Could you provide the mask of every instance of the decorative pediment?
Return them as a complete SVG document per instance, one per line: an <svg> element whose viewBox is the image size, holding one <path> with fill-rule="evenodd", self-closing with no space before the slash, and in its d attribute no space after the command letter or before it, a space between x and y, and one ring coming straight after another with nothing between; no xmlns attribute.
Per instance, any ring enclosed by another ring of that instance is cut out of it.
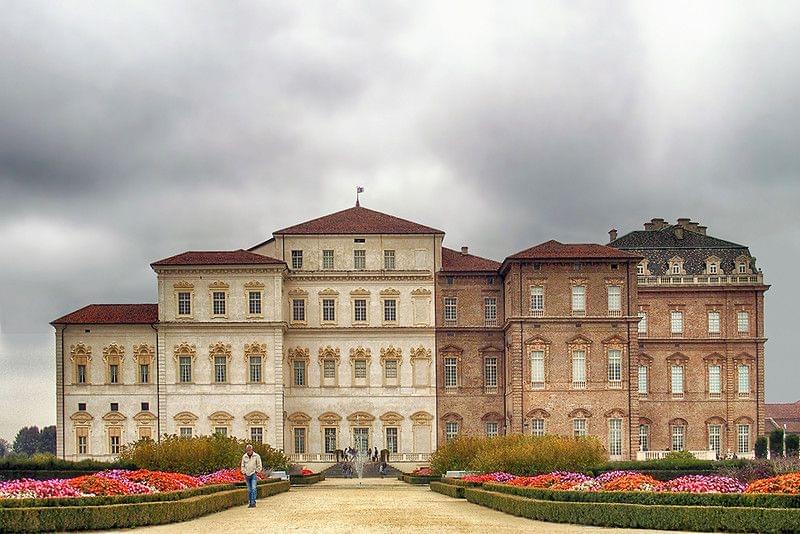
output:
<svg viewBox="0 0 800 534"><path fill-rule="evenodd" d="M725 361L725 357L718 353L713 353L703 357L703 361L709 364L723 364Z"/></svg>
<svg viewBox="0 0 800 534"><path fill-rule="evenodd" d="M584 286L588 284L588 279L584 278L570 278L570 285L573 286Z"/></svg>
<svg viewBox="0 0 800 534"><path fill-rule="evenodd" d="M153 422L157 419L156 415L149 411L141 411L134 416L133 417L134 421L141 424L148 424Z"/></svg>
<svg viewBox="0 0 800 534"><path fill-rule="evenodd" d="M252 356L250 355L257 356L257 355L266 356L267 354L267 347L265 343L252 342L254 343L246 343L244 346L244 351L245 357Z"/></svg>
<svg viewBox="0 0 800 534"><path fill-rule="evenodd" d="M755 361L755 357L753 355L746 353L740 353L733 356L733 361L737 363L750 363Z"/></svg>
<svg viewBox="0 0 800 534"><path fill-rule="evenodd" d="M481 347L478 349L478 353L481 354L489 353L493 353L497 352L498 353L503 351L503 349L501 348L496 347L492 345L488 345Z"/></svg>
<svg viewBox="0 0 800 534"><path fill-rule="evenodd" d="M463 421L463 417L459 414L454 412L448 412L441 416L442 421Z"/></svg>
<svg viewBox="0 0 800 534"><path fill-rule="evenodd" d="M686 364L689 360L688 356L678 352L676 352L666 358L666 361L671 364Z"/></svg>
<svg viewBox="0 0 800 534"><path fill-rule="evenodd" d="M588 409L578 408L568 413L568 419L581 418L591 418L592 414Z"/></svg>
<svg viewBox="0 0 800 534"><path fill-rule="evenodd" d="M209 289L214 290L222 290L230 288L229 284L223 281L216 281L209 284Z"/></svg>
<svg viewBox="0 0 800 534"><path fill-rule="evenodd" d="M681 418L673 418L668 422L668 426L688 426L688 424L686 420Z"/></svg>
<svg viewBox="0 0 800 534"><path fill-rule="evenodd" d="M138 362L143 363L151 363L155 355L155 349L153 345L142 344L136 345L136 343L133 347L133 351L134 357Z"/></svg>
<svg viewBox="0 0 800 534"><path fill-rule="evenodd" d="M287 349L287 360L310 360L310 352L309 348L305 347L296 347Z"/></svg>
<svg viewBox="0 0 800 534"><path fill-rule="evenodd" d="M582 335L578 334L566 342L566 344L571 346L582 345L591 345L592 341L586 337Z"/></svg>
<svg viewBox="0 0 800 534"><path fill-rule="evenodd" d="M418 289L414 289L411 293L412 298L429 297L433 294L432 293L431 291L425 288L416 288Z"/></svg>
<svg viewBox="0 0 800 534"><path fill-rule="evenodd" d="M94 419L92 415L85 411L79 411L72 414L69 418L77 425L87 425L91 423Z"/></svg>
<svg viewBox="0 0 800 534"><path fill-rule="evenodd" d="M125 351L124 346L120 345L113 341L111 344L103 348L103 361L108 362L111 357L118 358L121 362L124 358L124 353Z"/></svg>
<svg viewBox="0 0 800 534"><path fill-rule="evenodd" d="M649 419L645 417L640 417L639 420L639 425L651 425L653 424L652 420Z"/></svg>
<svg viewBox="0 0 800 534"><path fill-rule="evenodd" d="M191 283L187 281L178 281L173 284L173 288L177 290L190 290L194 288L194 284Z"/></svg>
<svg viewBox="0 0 800 534"><path fill-rule="evenodd" d="M460 356L463 352L463 349L460 347L455 345L449 344L439 349L440 354Z"/></svg>
<svg viewBox="0 0 800 534"><path fill-rule="evenodd" d="M176 414L173 418L176 422L180 424L185 426L194 425L198 419L197 415L187 411L183 411Z"/></svg>
<svg viewBox="0 0 800 534"><path fill-rule="evenodd" d="M318 357L319 360L329 359L333 359L338 361L340 357L340 347L332 348L329 344L328 346L319 348Z"/></svg>
<svg viewBox="0 0 800 534"><path fill-rule="evenodd" d="M410 354L411 359L414 360L428 359L428 360L432 359L432 351L422 346L416 348L412 348Z"/></svg>
<svg viewBox="0 0 800 534"><path fill-rule="evenodd" d="M705 420L705 424L708 425L716 424L723 425L725 424L725 419L721 417L717 416L713 416Z"/></svg>
<svg viewBox="0 0 800 534"><path fill-rule="evenodd" d="M402 349L393 347L391 345L387 348L380 348L380 357L381 361L388 359L395 359L400 360L401 358Z"/></svg>
<svg viewBox="0 0 800 534"><path fill-rule="evenodd" d="M385 413L378 418L386 425L397 425L405 418L397 412L390 411Z"/></svg>
<svg viewBox="0 0 800 534"><path fill-rule="evenodd" d="M249 289L263 289L266 285L262 282L257 280L253 280L244 284L244 288Z"/></svg>
<svg viewBox="0 0 800 534"><path fill-rule="evenodd" d="M250 425L262 425L266 424L269 419L269 416L263 412L259 411L252 411L243 416L243 419Z"/></svg>
<svg viewBox="0 0 800 534"><path fill-rule="evenodd" d="M308 296L308 292L305 290L298 288L294 288L288 291L288 295L291 297L299 298L303 298Z"/></svg>
<svg viewBox="0 0 800 534"><path fill-rule="evenodd" d="M527 412L526 417L530 419L545 419L550 417L550 413L543 409L539 408L535 408Z"/></svg>
<svg viewBox="0 0 800 534"><path fill-rule="evenodd" d="M294 412L286 418L288 422L294 425L307 425L311 421L311 417L307 414L303 412Z"/></svg>
<svg viewBox="0 0 800 534"><path fill-rule="evenodd" d="M623 409L619 408L613 408L603 413L605 418L621 418L625 417L625 412Z"/></svg>
<svg viewBox="0 0 800 534"><path fill-rule="evenodd" d="M110 424L119 424L125 421L127 418L125 415L117 411L110 411L103 416L102 419L105 423Z"/></svg>
<svg viewBox="0 0 800 534"><path fill-rule="evenodd" d="M339 293L339 292L331 288L327 288L319 292L319 296L322 297L338 297Z"/></svg>
<svg viewBox="0 0 800 534"><path fill-rule="evenodd" d="M366 412L362 411L358 411L351 414L346 419L353 425L364 425L371 424L375 420L374 416Z"/></svg>
<svg viewBox="0 0 800 534"><path fill-rule="evenodd" d="M503 420L503 415L497 412L493 411L485 414L481 417L481 421L486 422L499 422Z"/></svg>
<svg viewBox="0 0 800 534"><path fill-rule="evenodd" d="M637 355L636 360L638 365L651 365L653 362L653 358L650 356L646 354L642 353L642 354Z"/></svg>
<svg viewBox="0 0 800 534"><path fill-rule="evenodd" d="M545 277L538 277L536 278L532 278L528 279L528 285L531 287L544 287L547 283L547 278Z"/></svg>
<svg viewBox="0 0 800 534"><path fill-rule="evenodd" d="M627 343L625 339L619 335L615 334L603 340L602 343L609 346L623 346Z"/></svg>
<svg viewBox="0 0 800 534"><path fill-rule="evenodd" d="M413 414L410 417L414 426L425 426L430 425L434 418L430 413L423 411L418 411Z"/></svg>
<svg viewBox="0 0 800 534"><path fill-rule="evenodd" d="M174 347L174 358L176 359L182 356L189 356L193 358L196 356L196 348L194 344L190 344L186 342L182 342Z"/></svg>
<svg viewBox="0 0 800 534"><path fill-rule="evenodd" d="M369 297L371 292L363 288L358 288L356 289L351 291L350 294L353 297Z"/></svg>
<svg viewBox="0 0 800 534"><path fill-rule="evenodd" d="M224 425L230 424L233 420L234 416L228 412L224 411L216 411L209 415L208 417L211 422L215 424Z"/></svg>
<svg viewBox="0 0 800 534"><path fill-rule="evenodd" d="M678 256L674 256L667 261L671 264L672 264L679 263L677 264L682 264L684 261L684 259Z"/></svg>
<svg viewBox="0 0 800 534"><path fill-rule="evenodd" d="M609 278L605 278L604 281L606 286L623 286L624 284L624 280L623 278L615 277L611 277Z"/></svg>
<svg viewBox="0 0 800 534"><path fill-rule="evenodd" d="M526 339L524 343L528 346L533 345L543 346L551 344L550 340L540 335L535 335Z"/></svg>
<svg viewBox="0 0 800 534"><path fill-rule="evenodd" d="M359 346L355 348L351 348L349 354L351 359L371 359L371 349Z"/></svg>
<svg viewBox="0 0 800 534"><path fill-rule="evenodd" d="M230 359L232 351L231 348L231 344L219 341L214 344L209 345L209 355L212 359L217 356L224 356Z"/></svg>
<svg viewBox="0 0 800 534"><path fill-rule="evenodd" d="M713 264L711 263L719 264L721 261L721 259L713 254L705 259L705 263L708 264Z"/></svg>
<svg viewBox="0 0 800 534"><path fill-rule="evenodd" d="M71 361L75 361L76 358L80 357L84 357L90 361L91 359L92 350L91 346L86 345L83 343L79 343L71 346L70 351L70 355Z"/></svg>
<svg viewBox="0 0 800 534"><path fill-rule="evenodd" d="M742 416L736 419L735 418L734 424L738 425L739 424L750 424L750 425L754 424L754 420L751 418L747 416Z"/></svg>
<svg viewBox="0 0 800 534"><path fill-rule="evenodd" d="M393 288L388 288L380 291L380 296L383 297L399 297L401 292Z"/></svg>
<svg viewBox="0 0 800 534"><path fill-rule="evenodd" d="M318 419L322 424L330 426L337 426L341 422L342 418L341 416L333 412L328 411L320 415Z"/></svg>

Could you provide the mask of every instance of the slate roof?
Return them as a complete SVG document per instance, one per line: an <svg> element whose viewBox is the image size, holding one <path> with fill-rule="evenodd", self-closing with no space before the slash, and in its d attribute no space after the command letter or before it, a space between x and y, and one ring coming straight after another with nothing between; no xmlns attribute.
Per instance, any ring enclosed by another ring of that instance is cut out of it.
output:
<svg viewBox="0 0 800 534"><path fill-rule="evenodd" d="M228 265L285 264L282 260L277 259L267 256L239 249L234 251L189 251L151 263L151 267L164 266L182 266L205 265Z"/></svg>
<svg viewBox="0 0 800 534"><path fill-rule="evenodd" d="M800 400L793 403L765 403L765 415L770 430L778 428L782 429L785 422L787 432L796 433L800 433Z"/></svg>
<svg viewBox="0 0 800 534"><path fill-rule="evenodd" d="M359 206L355 206L341 211L314 219L276 231L275 235L349 234L355 235L378 234L445 234L442 231L407 220Z"/></svg>
<svg viewBox="0 0 800 534"><path fill-rule="evenodd" d="M496 273L500 267L500 262L470 254L463 254L459 251L453 250L442 246L442 272L473 272Z"/></svg>
<svg viewBox="0 0 800 534"><path fill-rule="evenodd" d="M639 230L628 233L611 242L609 246L641 255L648 259L648 269L653 276L668 275L669 260L674 257L682 257L687 275L695 275L704 274L706 267L705 262L708 257L713 256L720 258L720 267L725 274L733 274L736 269L736 258L743 255L749 257L752 271L756 272L755 259L751 257L749 250L746 246L706 235L684 228L683 239L678 239L674 230L680 225L668 225L662 228L653 230Z"/></svg>
<svg viewBox="0 0 800 534"><path fill-rule="evenodd" d="M637 259L638 255L627 252L620 249L598 244L565 244L555 240L551 240L516 253L505 259L510 260L522 259L524 260L577 259L608 259L631 260Z"/></svg>
<svg viewBox="0 0 800 534"><path fill-rule="evenodd" d="M153 324L158 322L158 304L90 304L55 320L50 323L54 325L59 324Z"/></svg>

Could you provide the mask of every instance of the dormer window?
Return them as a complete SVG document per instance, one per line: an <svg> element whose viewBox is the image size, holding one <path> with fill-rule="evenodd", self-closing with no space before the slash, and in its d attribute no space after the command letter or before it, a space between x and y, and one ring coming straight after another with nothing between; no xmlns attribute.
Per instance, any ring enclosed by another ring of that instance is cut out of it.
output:
<svg viewBox="0 0 800 534"><path fill-rule="evenodd" d="M738 273L741 274L746 274L747 270L746 263L742 262L741 261L738 265Z"/></svg>
<svg viewBox="0 0 800 534"><path fill-rule="evenodd" d="M674 274L680 274L680 265L676 263L677 264L672 264L671 269L671 273Z"/></svg>
<svg viewBox="0 0 800 534"><path fill-rule="evenodd" d="M709 270L709 274L718 274L718 266L716 263L712 263L708 265Z"/></svg>
<svg viewBox="0 0 800 534"><path fill-rule="evenodd" d="M642 276L640 275L644 275L644 265L641 263L637 265L637 275Z"/></svg>
<svg viewBox="0 0 800 534"><path fill-rule="evenodd" d="M674 257L669 260L669 273L672 275L681 275L685 274L684 267L684 260L679 257Z"/></svg>
<svg viewBox="0 0 800 534"><path fill-rule="evenodd" d="M705 262L706 266L706 274L713 275L717 275L721 274L720 262L720 258L715 256L711 256L706 258Z"/></svg>

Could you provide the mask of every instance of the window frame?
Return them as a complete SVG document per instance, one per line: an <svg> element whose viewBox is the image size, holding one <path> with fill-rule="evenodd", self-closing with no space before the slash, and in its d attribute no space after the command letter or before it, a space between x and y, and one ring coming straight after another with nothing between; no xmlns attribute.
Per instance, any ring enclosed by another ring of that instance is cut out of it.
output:
<svg viewBox="0 0 800 534"><path fill-rule="evenodd" d="M354 249L353 254L353 270L358 271L366 271L366 249Z"/></svg>
<svg viewBox="0 0 800 534"><path fill-rule="evenodd" d="M303 270L303 250L293 249L295 250L291 250L291 262L290 262L292 270Z"/></svg>
<svg viewBox="0 0 800 534"><path fill-rule="evenodd" d="M394 249L383 249L383 266L384 270L391 271L396 270L396 254Z"/></svg>
<svg viewBox="0 0 800 534"><path fill-rule="evenodd" d="M330 249L323 249L321 253L322 255L321 260L321 264L322 270L335 270L335 255L334 250Z"/></svg>
<svg viewBox="0 0 800 534"><path fill-rule="evenodd" d="M587 312L587 289L586 284L575 284L571 286L571 300L570 298L571 312L571 316L586 316ZM579 303L581 307L577 307Z"/></svg>

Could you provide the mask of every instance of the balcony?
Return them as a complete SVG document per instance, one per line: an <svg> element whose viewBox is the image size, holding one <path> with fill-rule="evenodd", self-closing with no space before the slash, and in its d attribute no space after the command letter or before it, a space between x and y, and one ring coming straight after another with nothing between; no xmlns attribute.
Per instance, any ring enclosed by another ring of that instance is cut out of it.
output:
<svg viewBox="0 0 800 534"><path fill-rule="evenodd" d="M608 384L608 388L611 389L622 389L622 384L621 380L609 380Z"/></svg>
<svg viewBox="0 0 800 534"><path fill-rule="evenodd" d="M656 276L638 276L638 285L642 287L653 286L712 286L735 285L759 285L763 284L763 273L759 273L748 275L678 275Z"/></svg>
<svg viewBox="0 0 800 534"><path fill-rule="evenodd" d="M493 395L498 393L498 388L495 384L495 386L485 386L484 389L484 393L487 394Z"/></svg>
<svg viewBox="0 0 800 534"><path fill-rule="evenodd" d="M445 319L444 322L444 326L447 327L456 327L457 325L457 320L455 319Z"/></svg>
<svg viewBox="0 0 800 534"><path fill-rule="evenodd" d="M656 450L649 451L638 451L636 454L636 461L657 460L664 459L669 454L674 451ZM699 451L688 451L698 459L701 460L717 460L717 452L713 450L701 450Z"/></svg>
<svg viewBox="0 0 800 534"><path fill-rule="evenodd" d="M499 324L496 318L486 318L484 321L484 326L487 327L495 327Z"/></svg>
<svg viewBox="0 0 800 534"><path fill-rule="evenodd" d="M543 309L531 309L530 312L530 316L535 317L541 317L545 314Z"/></svg>
<svg viewBox="0 0 800 534"><path fill-rule="evenodd" d="M621 310L608 310L608 316L611 317L621 317Z"/></svg>
<svg viewBox="0 0 800 534"><path fill-rule="evenodd" d="M572 389L579 390L587 389L586 388L586 381L573 381L572 384Z"/></svg>

